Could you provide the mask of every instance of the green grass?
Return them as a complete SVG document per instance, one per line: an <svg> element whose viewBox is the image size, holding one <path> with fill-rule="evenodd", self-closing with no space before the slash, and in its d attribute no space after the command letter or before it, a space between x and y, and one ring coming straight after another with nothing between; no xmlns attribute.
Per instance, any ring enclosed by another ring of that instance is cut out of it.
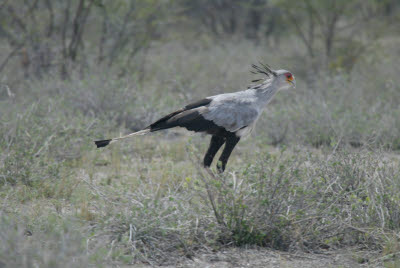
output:
<svg viewBox="0 0 400 268"><path fill-rule="evenodd" d="M61 81L51 78L23 83L15 92L15 98L4 97L0 99L0 264L10 267L101 266L142 262L153 264L175 264L180 258L193 256L196 252L230 246L256 245L282 250L316 251L351 246L380 251L383 257L374 261L395 261L399 246L397 235L400 229L400 182L398 153L400 132L399 89L397 83L385 83L382 73L394 81L396 65L388 58L375 65L376 77L365 81L370 67L357 66L351 75L342 73L322 75L313 89L307 87L301 76L296 76L298 87L295 91L280 92L262 117L253 136L240 142L234 152L224 175L218 175L199 166L210 139L176 130L162 132L114 144L104 149L96 149L92 141L139 129L160 116L206 95L239 90L251 79L246 64L254 62L263 49L246 43L190 51L175 43L153 48L147 62L148 76L142 83L134 76L118 80L111 74L94 73L82 80ZM278 59L270 58L271 66L279 65Z"/></svg>

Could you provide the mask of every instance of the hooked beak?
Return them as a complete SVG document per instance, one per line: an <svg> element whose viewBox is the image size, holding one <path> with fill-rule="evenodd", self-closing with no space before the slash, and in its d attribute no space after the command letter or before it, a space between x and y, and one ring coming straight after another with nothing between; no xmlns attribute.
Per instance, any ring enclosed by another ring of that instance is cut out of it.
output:
<svg viewBox="0 0 400 268"><path fill-rule="evenodd" d="M289 78L287 78L287 82L291 84L293 87L294 88L296 88L296 82L293 76Z"/></svg>

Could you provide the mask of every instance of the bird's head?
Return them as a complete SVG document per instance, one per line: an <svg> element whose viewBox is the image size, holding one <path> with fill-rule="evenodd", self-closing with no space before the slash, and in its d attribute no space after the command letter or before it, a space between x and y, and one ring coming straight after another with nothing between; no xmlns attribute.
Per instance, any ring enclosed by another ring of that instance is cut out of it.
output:
<svg viewBox="0 0 400 268"><path fill-rule="evenodd" d="M260 63L261 67L253 64L252 66L255 70L251 71L254 74L263 74L267 76L267 80L272 79L273 83L280 89L288 89L293 87L294 88L296 87L296 83L294 75L290 72L286 70L272 70L268 65ZM251 81L254 82L264 81L264 79L258 79L256 80Z"/></svg>
<svg viewBox="0 0 400 268"><path fill-rule="evenodd" d="M276 77L274 82L278 84L276 85L281 89L297 88L296 87L296 81L294 76L290 71L284 70L278 70L273 72L277 73L276 74L275 78Z"/></svg>

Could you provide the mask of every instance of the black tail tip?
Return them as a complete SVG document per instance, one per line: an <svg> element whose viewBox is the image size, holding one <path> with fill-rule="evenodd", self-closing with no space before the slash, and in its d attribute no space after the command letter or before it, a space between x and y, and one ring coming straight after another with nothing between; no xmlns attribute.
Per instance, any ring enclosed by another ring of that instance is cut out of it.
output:
<svg viewBox="0 0 400 268"><path fill-rule="evenodd" d="M111 139L107 139L109 140L103 140L95 141L95 143L97 147L98 148L107 146L109 143L110 145Z"/></svg>

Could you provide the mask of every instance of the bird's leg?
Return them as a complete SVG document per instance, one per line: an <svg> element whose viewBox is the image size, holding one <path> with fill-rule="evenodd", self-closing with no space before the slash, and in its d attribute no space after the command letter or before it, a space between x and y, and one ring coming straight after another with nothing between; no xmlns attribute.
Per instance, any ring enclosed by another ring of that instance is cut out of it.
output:
<svg viewBox="0 0 400 268"><path fill-rule="evenodd" d="M211 141L208 149L203 161L203 163L205 167L209 167L211 164L213 160L213 159L220 148L224 143L225 142L225 138L214 135L211 137Z"/></svg>
<svg viewBox="0 0 400 268"><path fill-rule="evenodd" d="M224 172L225 168L231 153L238 142L239 142L240 138L235 135L230 135L232 136L227 137L225 146L223 151L221 155L217 164L217 168L220 173Z"/></svg>

